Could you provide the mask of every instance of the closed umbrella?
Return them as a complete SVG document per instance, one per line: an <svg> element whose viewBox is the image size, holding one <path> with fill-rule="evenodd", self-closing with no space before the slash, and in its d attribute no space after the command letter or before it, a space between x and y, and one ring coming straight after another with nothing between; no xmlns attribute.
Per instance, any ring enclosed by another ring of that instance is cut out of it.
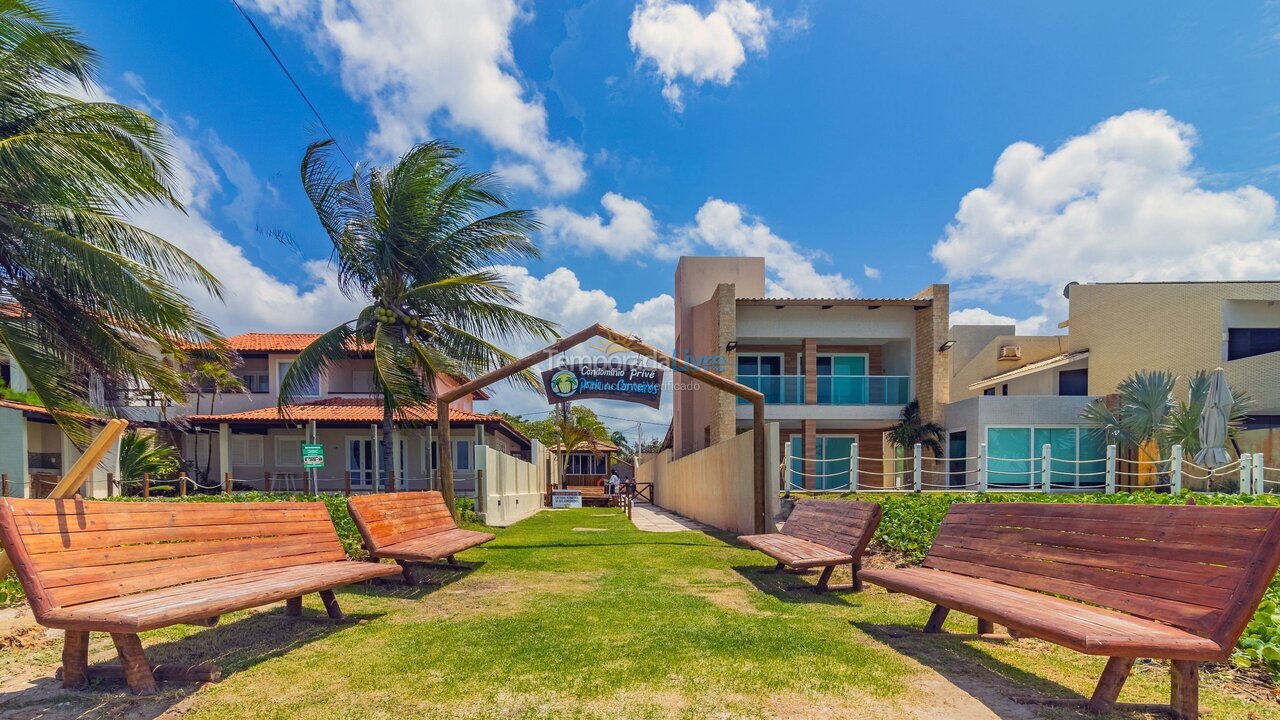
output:
<svg viewBox="0 0 1280 720"><path fill-rule="evenodd" d="M1222 368L1218 368L1211 374L1199 429L1199 437L1201 448L1195 457L1195 463L1208 468L1215 468L1227 464L1229 460L1226 448L1228 429L1228 415L1234 402L1234 398L1228 385Z"/></svg>

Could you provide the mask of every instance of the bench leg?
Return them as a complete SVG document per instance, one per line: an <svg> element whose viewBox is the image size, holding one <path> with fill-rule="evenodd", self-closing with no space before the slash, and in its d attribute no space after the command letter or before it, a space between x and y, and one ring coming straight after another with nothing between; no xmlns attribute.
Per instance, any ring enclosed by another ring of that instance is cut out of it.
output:
<svg viewBox="0 0 1280 720"><path fill-rule="evenodd" d="M781 572L785 569L785 564L781 562L777 562L774 568L757 571L760 574L770 574L774 573Z"/></svg>
<svg viewBox="0 0 1280 720"><path fill-rule="evenodd" d="M992 621L977 618L977 635L989 635L995 633L994 624Z"/></svg>
<svg viewBox="0 0 1280 720"><path fill-rule="evenodd" d="M412 573L411 565L405 561L397 560L396 562L400 566L404 585L412 587L417 586L418 584Z"/></svg>
<svg viewBox="0 0 1280 720"><path fill-rule="evenodd" d="M111 633L127 683L131 691L137 695L149 695L155 693L157 689L155 680L142 647L139 636L135 634Z"/></svg>
<svg viewBox="0 0 1280 720"><path fill-rule="evenodd" d="M829 582L835 566L827 566L824 567L815 589L816 593L826 593L829 589Z"/></svg>
<svg viewBox="0 0 1280 720"><path fill-rule="evenodd" d="M1171 708L1173 716L1178 720L1197 720L1199 711L1198 697L1199 693L1199 663L1193 661L1175 660L1171 662Z"/></svg>
<svg viewBox="0 0 1280 720"><path fill-rule="evenodd" d="M450 568L463 568L464 566L458 563L454 555L448 555L446 559L446 565Z"/></svg>
<svg viewBox="0 0 1280 720"><path fill-rule="evenodd" d="M1135 662L1135 658L1127 657L1110 657L1094 692L1086 706L1087 710L1093 714L1102 715L1109 713L1113 708Z"/></svg>
<svg viewBox="0 0 1280 720"><path fill-rule="evenodd" d="M324 590L319 593L321 599L329 618L333 620L343 620L344 616L338 604L333 590Z"/></svg>
<svg viewBox="0 0 1280 720"><path fill-rule="evenodd" d="M302 612L302 596L288 598L286 602L286 616L295 617L301 616Z"/></svg>
<svg viewBox="0 0 1280 720"><path fill-rule="evenodd" d="M89 633L85 631L79 631L67 630L65 634L62 658L62 687L66 689L82 689L88 684L88 651Z"/></svg>
<svg viewBox="0 0 1280 720"><path fill-rule="evenodd" d="M951 609L936 604L923 630L924 633L934 634L942 632L943 625Z"/></svg>
<svg viewBox="0 0 1280 720"><path fill-rule="evenodd" d="M858 592L863 591L863 582L860 576L860 572L862 568L861 563L853 563L851 566L851 577L852 575L851 587L853 591Z"/></svg>

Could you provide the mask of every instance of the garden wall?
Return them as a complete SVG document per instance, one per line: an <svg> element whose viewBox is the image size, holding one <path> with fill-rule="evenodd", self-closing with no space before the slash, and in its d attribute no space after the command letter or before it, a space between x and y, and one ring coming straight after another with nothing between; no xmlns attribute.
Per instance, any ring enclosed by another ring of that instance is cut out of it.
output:
<svg viewBox="0 0 1280 720"><path fill-rule="evenodd" d="M753 431L748 431L676 460L670 450L651 456L636 468L636 481L653 483L653 497L656 505L710 526L741 534L754 533L754 469ZM766 427L766 487L772 489L778 487L778 424L769 422ZM777 515L779 499L777 492L766 492L767 516L772 531L772 519Z"/></svg>
<svg viewBox="0 0 1280 720"><path fill-rule="evenodd" d="M490 447L480 445L475 447L475 461L477 484L477 510L483 522L489 525L504 527L524 519L541 509L547 482L547 472L554 472L555 464L551 453L535 439L531 451L532 462L521 460Z"/></svg>

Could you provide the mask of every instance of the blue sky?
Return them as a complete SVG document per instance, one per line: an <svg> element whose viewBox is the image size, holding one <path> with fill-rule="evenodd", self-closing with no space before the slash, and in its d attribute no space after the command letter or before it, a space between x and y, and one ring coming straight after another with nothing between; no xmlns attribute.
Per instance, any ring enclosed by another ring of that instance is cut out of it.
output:
<svg viewBox="0 0 1280 720"><path fill-rule="evenodd" d="M417 2L242 0L351 155L383 163L418 140L444 136L467 148L474 168L497 168L512 181L514 203L544 211L544 260L509 272L533 309L575 327L602 319L669 345L671 276L678 254L769 254L771 290L780 294L909 295L930 282L950 280L957 320L1014 319L1027 331L1054 331L1065 310L1058 292L1066 281L1280 277L1275 198L1280 191L1280 6L1264 2L879 3L830 0L547 0L424 0ZM299 189L298 164L306 144L322 131L231 2L136 1L128 11L93 0L58 0L52 8L81 29L104 56L103 90L117 100L148 107L173 126L191 206L186 219L155 213L141 219L190 249L228 280L232 306L210 310L227 331L323 328L343 319L344 303L326 283L327 246ZM298 242L294 250L261 232L283 229Z"/></svg>

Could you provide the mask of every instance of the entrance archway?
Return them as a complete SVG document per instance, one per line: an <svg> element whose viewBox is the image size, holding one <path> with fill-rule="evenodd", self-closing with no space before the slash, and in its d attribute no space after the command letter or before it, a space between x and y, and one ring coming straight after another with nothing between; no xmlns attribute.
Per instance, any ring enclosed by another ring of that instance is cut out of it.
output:
<svg viewBox="0 0 1280 720"><path fill-rule="evenodd" d="M592 338L602 338L661 364L675 371L748 401L753 407L754 503L754 523L757 534L767 530L766 505L767 482L766 478L765 398L761 392L669 355L633 337L622 334L604 325L597 323L555 342L536 352L437 396L437 433L441 447L450 447L450 423L448 409L450 403L556 356ZM453 465L451 453L441 452L439 456L440 487L450 511L455 513L454 502Z"/></svg>

